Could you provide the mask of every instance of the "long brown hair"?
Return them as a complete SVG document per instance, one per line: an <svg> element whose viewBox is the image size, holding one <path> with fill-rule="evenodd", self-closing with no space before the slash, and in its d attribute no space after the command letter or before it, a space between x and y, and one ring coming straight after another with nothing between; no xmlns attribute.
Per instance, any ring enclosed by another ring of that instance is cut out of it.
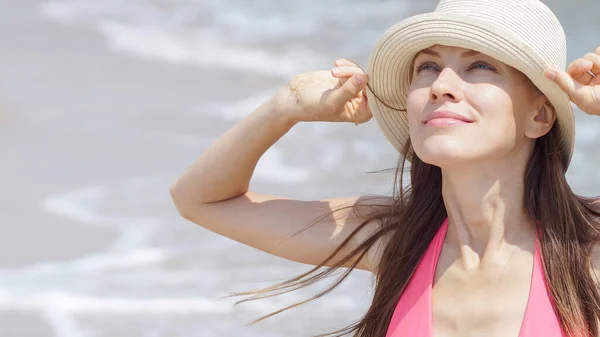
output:
<svg viewBox="0 0 600 337"><path fill-rule="evenodd" d="M341 330L320 336L343 336L354 333L356 337L384 337L396 305L419 261L447 215L442 196L442 177L440 168L423 162L412 151L412 147L409 141L402 151L400 161L396 169L392 204L376 208L359 204L352 206L358 214L363 206L371 210L359 227L323 262L307 272L289 280L261 290L234 294L251 296L236 303L274 296L305 287L343 270L342 274L328 287L310 298L260 318L256 322L316 299L330 292L348 276L373 245L385 236L388 243L385 247L375 274L375 290L372 302L366 314L355 323ZM548 134L536 140L533 152L529 159L525 176L525 207L531 219L536 219L541 225L540 244L545 275L558 316L565 332L571 336L597 336L599 332L600 310L600 294L592 272L592 249L600 240L600 205L597 200L576 195L571 190L566 179L565 161L560 152L559 127L556 123ZM324 268L363 227L372 222L380 223L378 229L359 246L332 266ZM410 156L410 185L404 186L403 178L408 156ZM350 262L350 268L342 268Z"/></svg>

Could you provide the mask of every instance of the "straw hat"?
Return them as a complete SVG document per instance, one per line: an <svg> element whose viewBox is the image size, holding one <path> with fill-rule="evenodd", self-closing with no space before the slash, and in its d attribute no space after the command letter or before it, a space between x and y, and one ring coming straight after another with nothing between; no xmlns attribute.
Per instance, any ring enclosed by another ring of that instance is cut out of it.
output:
<svg viewBox="0 0 600 337"><path fill-rule="evenodd" d="M409 127L405 110L409 85L409 69L415 55L420 51L437 44L475 50L492 57L524 73L550 100L557 112L557 121L561 135L560 149L566 169L569 165L574 147L574 115L569 96L554 83L544 77L543 73L549 66L564 70L566 66L566 39L562 26L551 10L540 1L536 0L441 0L434 12L417 15L401 21L387 30L376 44L369 58L368 67L369 81L371 90L367 90L369 105L378 124L387 138L399 152L409 138Z"/></svg>

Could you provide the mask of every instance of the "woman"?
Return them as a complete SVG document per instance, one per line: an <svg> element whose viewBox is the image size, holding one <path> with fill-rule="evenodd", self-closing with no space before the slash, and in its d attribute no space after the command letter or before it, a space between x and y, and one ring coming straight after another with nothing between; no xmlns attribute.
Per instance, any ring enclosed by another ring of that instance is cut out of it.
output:
<svg viewBox="0 0 600 337"><path fill-rule="evenodd" d="M376 284L372 305L362 320L336 334L354 333L359 337L410 336L599 336L600 296L597 277L600 272L600 208L596 201L572 194L565 177L573 153L574 123L571 101L588 114L600 115L600 71L600 48L571 63L566 70L566 44L563 30L553 13L538 0L442 0L435 11L406 19L388 30L377 44L369 60L368 75L350 61L339 59L332 70L301 74L213 144L170 190L181 216L222 235L283 258L317 266L311 271L268 289L248 293L260 298L311 284L340 268L347 268L340 279L318 296L327 293L356 268L374 272ZM411 185L407 190L400 181L392 197L354 197L309 202L285 199L248 191L249 182L259 157L298 122L319 121L365 123L373 116L390 142L400 151L402 160L396 174L401 178L405 160L410 161Z"/></svg>

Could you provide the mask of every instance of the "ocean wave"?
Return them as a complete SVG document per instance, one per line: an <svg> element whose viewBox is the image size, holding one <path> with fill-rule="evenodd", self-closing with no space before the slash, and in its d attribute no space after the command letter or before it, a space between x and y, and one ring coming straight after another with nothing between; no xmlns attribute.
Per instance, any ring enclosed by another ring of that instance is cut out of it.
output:
<svg viewBox="0 0 600 337"><path fill-rule="evenodd" d="M405 14L410 6L408 1L382 1L372 2L339 0L324 2L317 0L308 0L300 2L284 2L272 0L258 0L251 3L239 0L208 0L197 2L182 0L159 1L155 0L133 0L125 2L113 0L60 0L43 3L39 7L39 12L44 17L64 24L95 29L106 37L109 47L115 51L137 57L154 59L177 64L193 64L282 77L288 79L295 74L306 69L318 68L332 61L323 55L319 47L333 47L340 53L347 53L351 50L363 49L397 18Z"/></svg>

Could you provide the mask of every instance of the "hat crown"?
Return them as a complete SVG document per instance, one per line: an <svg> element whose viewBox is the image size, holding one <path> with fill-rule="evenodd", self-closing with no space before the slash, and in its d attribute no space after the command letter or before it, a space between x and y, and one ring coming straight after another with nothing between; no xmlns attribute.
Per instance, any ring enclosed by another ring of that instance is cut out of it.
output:
<svg viewBox="0 0 600 337"><path fill-rule="evenodd" d="M528 47L550 66L565 70L567 57L566 37L562 26L557 18L551 10L539 0L441 0L436 8L435 12L455 15L468 18L473 18L490 24L490 26L500 28L527 47Z"/></svg>

